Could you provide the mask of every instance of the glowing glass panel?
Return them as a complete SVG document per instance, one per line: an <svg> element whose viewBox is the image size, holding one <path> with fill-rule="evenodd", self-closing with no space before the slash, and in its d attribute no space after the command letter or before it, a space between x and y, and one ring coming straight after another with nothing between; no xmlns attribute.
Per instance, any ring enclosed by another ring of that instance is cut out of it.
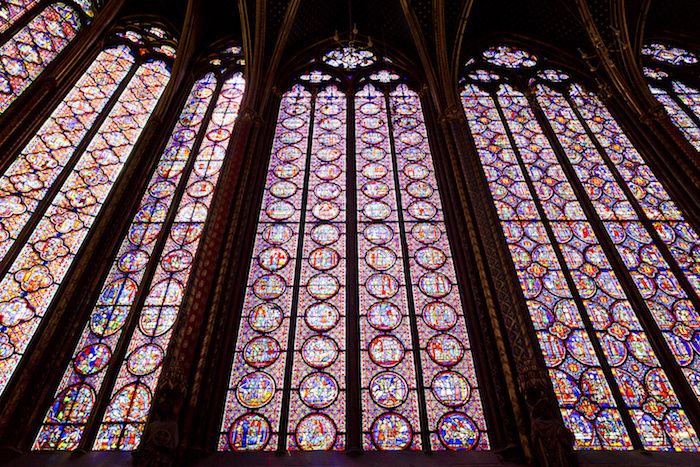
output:
<svg viewBox="0 0 700 467"><path fill-rule="evenodd" d="M17 20L21 17L39 2L39 0L5 0L0 3L0 33L5 31Z"/></svg>
<svg viewBox="0 0 700 467"><path fill-rule="evenodd" d="M169 79L169 71L163 62L157 61L141 65L80 158L30 237L0 282L0 304L2 322L0 336L5 352L4 359L0 361L0 390L4 390L31 340L88 233L112 187L121 171Z"/></svg>
<svg viewBox="0 0 700 467"><path fill-rule="evenodd" d="M685 413L682 409L669 380L662 368L634 311L575 195L554 152L536 120L524 95L503 85L499 91L499 102L515 140L521 159L559 246L560 251L571 274L606 360L612 367L612 374L644 445L649 450L695 450L700 443Z"/></svg>
<svg viewBox="0 0 700 467"><path fill-rule="evenodd" d="M100 393L110 360L119 342L124 327L129 318L140 285L147 267L183 174L205 114L216 88L216 80L213 74L208 74L195 84L148 186L102 289L68 367L56 392L33 447L40 450L72 450L78 448L85 425L92 413L94 402ZM166 320L162 318L158 321L142 317L143 327L150 329L163 325ZM155 351L152 356L159 357Z"/></svg>
<svg viewBox="0 0 700 467"><path fill-rule="evenodd" d="M64 48L75 36L81 25L77 12L71 7L63 3L55 3L49 5L11 38L0 47L0 114L6 110L10 105L40 74L45 68Z"/></svg>
<svg viewBox="0 0 700 467"><path fill-rule="evenodd" d="M565 424L574 435L577 449L631 449L632 445L588 334L546 230L543 220L539 214L516 155L510 143L496 104L491 96L474 85L467 85L462 94L462 102L481 162L528 307L544 359L549 371Z"/></svg>
<svg viewBox="0 0 700 467"><path fill-rule="evenodd" d="M618 251L640 293L645 300L669 347L695 393L700 399L700 357L691 349L694 335L700 328L700 316L660 251L649 231L638 217L629 200L586 132L586 128L576 115L564 96L544 86L538 86L537 98L550 121L578 178L586 190L596 211ZM574 86L571 91L588 126L614 163L615 168L637 199L663 242L667 245L692 284L697 288L697 274L688 270L694 260L684 255L683 245L697 243L697 235L684 220L680 212L670 200L666 192L605 108L593 95Z"/></svg>
<svg viewBox="0 0 700 467"><path fill-rule="evenodd" d="M363 68L372 65L376 60L376 56L371 50L365 49L355 46L345 46L327 52L323 57L323 61L331 67L353 70L359 68Z"/></svg>
<svg viewBox="0 0 700 467"><path fill-rule="evenodd" d="M650 85L649 87L652 93L655 97L664 107L667 113L676 126L683 132L688 140L696 149L700 151L700 129L689 116L666 90Z"/></svg>
<svg viewBox="0 0 700 467"><path fill-rule="evenodd" d="M143 306L138 315L138 325L130 339L125 359L122 363L93 447L97 450L133 450L138 447L152 404L152 400L183 301L210 207L240 106L245 84L241 73L237 73L224 82L193 166L185 184L184 192L178 206L166 241L160 256Z"/></svg>
<svg viewBox="0 0 700 467"><path fill-rule="evenodd" d="M491 47L483 52L483 56L486 61L495 65L509 68L532 67L537 63L537 57L525 51L515 47L509 46L501 45L499 46Z"/></svg>
<svg viewBox="0 0 700 467"><path fill-rule="evenodd" d="M345 371L346 365L345 338L345 289L346 267L345 255L346 221L346 96L334 86L328 86L316 95L314 109L311 151L309 161L299 292L297 306L296 331L288 430L287 447L291 450L343 450L345 443ZM330 236L319 235L325 231L331 232Z"/></svg>
<svg viewBox="0 0 700 467"><path fill-rule="evenodd" d="M283 390L295 280L304 182L306 175L309 125L312 103L311 94L299 85L283 95L279 113L255 242L253 257L249 272L246 295L241 317L218 449L239 451L256 450L273 450L277 449ZM267 350L268 358L261 360L261 342ZM320 428L329 427L325 419L318 419Z"/></svg>
<svg viewBox="0 0 700 467"><path fill-rule="evenodd" d="M421 449L421 444L416 372L406 283L408 277L405 270L402 243L405 234L400 223L393 157L392 153L386 99L384 93L368 84L355 96L355 114L358 229L358 245L361 354L363 444L365 450L397 448ZM401 417L391 418L391 412Z"/></svg>
<svg viewBox="0 0 700 467"><path fill-rule="evenodd" d="M485 450L490 448L479 389L449 242L423 114L418 94L401 84L390 96L397 172L404 222L401 233L405 238L412 282L413 302L415 307L424 386L431 445L433 449L472 450Z"/></svg>
<svg viewBox="0 0 700 467"><path fill-rule="evenodd" d="M3 208L0 212L0 259L4 257L59 175L69 166L77 148L133 65L134 59L128 47L118 46L100 52L94 61L61 103L38 131L0 179L0 198Z"/></svg>
<svg viewBox="0 0 700 467"><path fill-rule="evenodd" d="M698 63L698 57L692 52L682 49L673 47L658 43L652 43L642 48L642 55L644 55L659 61L669 63L675 65L686 65Z"/></svg>

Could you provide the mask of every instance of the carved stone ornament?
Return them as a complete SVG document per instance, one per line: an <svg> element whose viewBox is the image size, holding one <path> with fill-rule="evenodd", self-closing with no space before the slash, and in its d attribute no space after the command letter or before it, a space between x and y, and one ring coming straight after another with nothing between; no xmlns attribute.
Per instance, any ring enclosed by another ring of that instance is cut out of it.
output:
<svg viewBox="0 0 700 467"><path fill-rule="evenodd" d="M186 385L181 365L175 363L168 370L161 381L154 400L151 419L147 423L139 449L134 454L135 464L140 466L157 467L164 467L173 465L176 459L179 440L178 418L186 392Z"/></svg>
<svg viewBox="0 0 700 467"><path fill-rule="evenodd" d="M564 425L558 409L551 399L551 390L548 377L545 370L532 368L527 370L521 380L521 388L525 397L530 419L530 432L534 462L543 467L552 467L576 465L576 457L573 450L574 436Z"/></svg>

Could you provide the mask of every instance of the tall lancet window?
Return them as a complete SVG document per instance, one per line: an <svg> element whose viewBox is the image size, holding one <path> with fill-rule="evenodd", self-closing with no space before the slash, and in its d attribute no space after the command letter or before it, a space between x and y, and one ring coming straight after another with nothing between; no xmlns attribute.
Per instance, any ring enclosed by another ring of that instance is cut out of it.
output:
<svg viewBox="0 0 700 467"><path fill-rule="evenodd" d="M220 450L344 450L352 439L365 450L470 450L489 449L489 441L463 308L453 261L419 95L368 49L335 49L324 56L282 96L237 337L231 344L234 356L218 446ZM362 418L358 425L348 420Z"/></svg>
<svg viewBox="0 0 700 467"><path fill-rule="evenodd" d="M8 0L0 3L0 115L4 112L44 70L72 40L83 26L89 22L94 13L92 2L88 0L65 0L61 1L31 0Z"/></svg>
<svg viewBox="0 0 700 467"><path fill-rule="evenodd" d="M565 424L574 433L577 449L632 449L698 451L700 444L696 431L698 420L691 420L683 407L695 405L700 394L700 369L694 344L699 326L697 265L690 252L698 249L698 237L652 171L596 95L526 51L502 45L486 50L479 59L469 61L462 88L462 104L523 293Z"/></svg>
<svg viewBox="0 0 700 467"><path fill-rule="evenodd" d="M178 319L209 211L237 118L245 86L239 47L233 45L208 59L208 70L193 85L169 139L158 159L138 209L134 215L85 326L34 443L34 450L72 450L80 447L97 450L132 450L138 447L150 410L164 360Z"/></svg>
<svg viewBox="0 0 700 467"><path fill-rule="evenodd" d="M643 73L647 79L651 92L664 107L671 119L681 130L696 149L700 152L700 92L697 87L700 68L698 57L695 53L655 42L642 47Z"/></svg>
<svg viewBox="0 0 700 467"><path fill-rule="evenodd" d="M166 34L161 28L153 27L148 31L138 32L140 44L115 37L111 44L101 51L73 88L0 177L0 198L3 206L0 225L0 393L4 392L93 224L169 80L169 57L153 49L166 47L170 53L172 40L151 34Z"/></svg>

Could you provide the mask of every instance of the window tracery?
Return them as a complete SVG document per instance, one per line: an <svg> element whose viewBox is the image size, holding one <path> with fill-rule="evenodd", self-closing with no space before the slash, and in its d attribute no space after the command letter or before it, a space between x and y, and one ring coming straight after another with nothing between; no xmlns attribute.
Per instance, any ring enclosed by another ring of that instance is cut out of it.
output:
<svg viewBox="0 0 700 467"><path fill-rule="evenodd" d="M693 250L696 234L598 97L559 71L540 65L541 71L510 66L526 54L522 51L510 57L484 54L485 63L475 60L468 65L461 98L471 131L550 376L565 423L575 436L577 449L629 449L637 445L652 450L697 451L700 446L697 435L667 374L681 370L697 396L697 370L689 347L697 322L694 261L681 252ZM663 368L647 334L656 332L639 319L646 312L656 321L678 366L674 368ZM513 48L491 48L508 56ZM670 330L680 325L687 332L680 335Z"/></svg>
<svg viewBox="0 0 700 467"><path fill-rule="evenodd" d="M648 82L649 88L654 96L663 106L671 119L696 149L700 151L700 92L697 88L697 75L700 68L697 55L690 51L670 46L656 42L652 42L642 48L643 67L642 71Z"/></svg>
<svg viewBox="0 0 700 467"><path fill-rule="evenodd" d="M210 70L195 82L134 216L69 364L34 444L34 449L74 449L91 442L93 450L132 450L138 447L185 293L211 203L237 117L245 85L238 62L240 49L231 49L211 56ZM98 424L95 441L81 439L88 422ZM109 400L104 413L94 413L97 402L102 398ZM118 345L127 346L122 356L116 353ZM104 379L113 371L117 380L109 379ZM133 33L125 36L140 41Z"/></svg>
<svg viewBox="0 0 700 467"><path fill-rule="evenodd" d="M93 14L92 2L86 1L76 2L67 0L58 2L34 0L5 0L0 5L0 67L0 115L4 112L31 84L74 38Z"/></svg>
<svg viewBox="0 0 700 467"><path fill-rule="evenodd" d="M236 343L218 450L343 450L349 442L345 418L359 416L348 407L357 403L361 409L361 433L357 433L365 450L429 449L489 449L489 440L457 282L419 96L392 70L367 65L367 71L356 77L357 91L343 91L346 77L322 66L300 75L299 81L282 96ZM346 388L359 378L359 396L353 396ZM335 67L351 70L355 67L339 63ZM359 347L357 357L347 350Z"/></svg>

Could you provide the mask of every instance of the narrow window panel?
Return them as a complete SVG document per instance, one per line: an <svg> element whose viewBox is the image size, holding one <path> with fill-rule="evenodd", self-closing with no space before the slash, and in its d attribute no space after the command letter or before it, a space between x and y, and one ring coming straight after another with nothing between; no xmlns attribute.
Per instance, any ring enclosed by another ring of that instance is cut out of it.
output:
<svg viewBox="0 0 700 467"><path fill-rule="evenodd" d="M0 178L0 199L5 207L0 214L0 259L4 258L26 224L30 219L59 175L66 170L78 147L134 64L135 59L128 46L118 46L101 51L94 61L68 94Z"/></svg>
<svg viewBox="0 0 700 467"><path fill-rule="evenodd" d="M586 190L598 215L602 220L610 238L614 243L633 280L651 312L677 362L681 367L696 396L700 399L700 357L691 349L694 332L700 328L700 316L645 226L641 221L627 198L582 125L563 96L543 86L538 86L538 99L549 119L579 180ZM636 191L633 187L637 181L633 178L642 176L658 196L663 196L665 205L657 207L659 200L645 189L638 193L641 206L651 219L661 219L654 223L656 230L669 229L661 238L675 239L669 236L676 226L686 224L680 212L668 198L666 192L626 139L612 119L605 119L606 126L619 131L610 140L600 141L604 148L616 148L610 158L619 164L621 177L630 180L632 194ZM598 117L608 115L600 106L595 106ZM670 242L669 246L672 252L674 245ZM669 218L679 220L660 221ZM609 138L600 132L603 138ZM687 332L677 332L682 329Z"/></svg>
<svg viewBox="0 0 700 467"><path fill-rule="evenodd" d="M435 450L445 449L458 450L488 450L490 446L477 378L452 256L422 108L418 94L402 84L391 95L391 107L399 186L405 223L401 228L407 245L418 334L431 446Z"/></svg>
<svg viewBox="0 0 700 467"><path fill-rule="evenodd" d="M55 295L139 137L169 80L170 74L165 64L159 60L141 65L80 158L30 237L0 282L0 302L2 306L2 330L1 337L7 357L0 362L0 390L4 390L49 307Z"/></svg>
<svg viewBox="0 0 700 467"><path fill-rule="evenodd" d="M359 91L355 98L355 117L358 224L358 249L362 383L363 446L365 450L382 449L421 449L421 443L416 371L406 281L405 261L402 243L404 232L399 219L398 191L396 185L385 94L370 84Z"/></svg>
<svg viewBox="0 0 700 467"><path fill-rule="evenodd" d="M540 217L492 96L473 85L467 85L462 94L462 102L481 162L530 314L565 424L575 437L575 446L579 449L632 449L632 444L613 396L566 280L543 221Z"/></svg>
<svg viewBox="0 0 700 467"><path fill-rule="evenodd" d="M241 317L218 446L220 450L246 451L251 450L276 450L279 439L281 408L286 364L290 351L287 347L290 327L301 219L304 214L301 210L307 166L307 151L312 103L312 95L301 86L296 85L282 97L268 170L247 286ZM261 342L269 344L269 358L262 363L256 357L256 349Z"/></svg>
<svg viewBox="0 0 700 467"><path fill-rule="evenodd" d="M37 4L39 3L39 0L4 0L0 6L0 33L4 32L20 18L23 16Z"/></svg>
<svg viewBox="0 0 700 467"><path fill-rule="evenodd" d="M147 266L151 260L154 249L189 158L197 135L217 84L214 74L209 73L195 84L153 174L137 211L101 290L99 297L54 397L33 447L39 450L72 450L78 447L86 424L92 413L113 355L129 317Z"/></svg>
<svg viewBox="0 0 700 467"><path fill-rule="evenodd" d="M245 84L241 73L237 73L224 82L193 166L188 178L165 244L161 253L143 306L138 315L138 323L131 337L95 441L92 447L96 450L133 450L138 447L152 406L153 398L183 302L195 259L226 153L238 114Z"/></svg>
<svg viewBox="0 0 700 467"><path fill-rule="evenodd" d="M653 349L612 267L566 177L564 171L536 119L525 96L506 85L499 92L499 101L516 142L523 163L555 236L563 257L575 283L587 314L605 357L612 368L612 374L645 448L652 450L695 450L700 443L694 430L678 399L665 371L661 367Z"/></svg>

